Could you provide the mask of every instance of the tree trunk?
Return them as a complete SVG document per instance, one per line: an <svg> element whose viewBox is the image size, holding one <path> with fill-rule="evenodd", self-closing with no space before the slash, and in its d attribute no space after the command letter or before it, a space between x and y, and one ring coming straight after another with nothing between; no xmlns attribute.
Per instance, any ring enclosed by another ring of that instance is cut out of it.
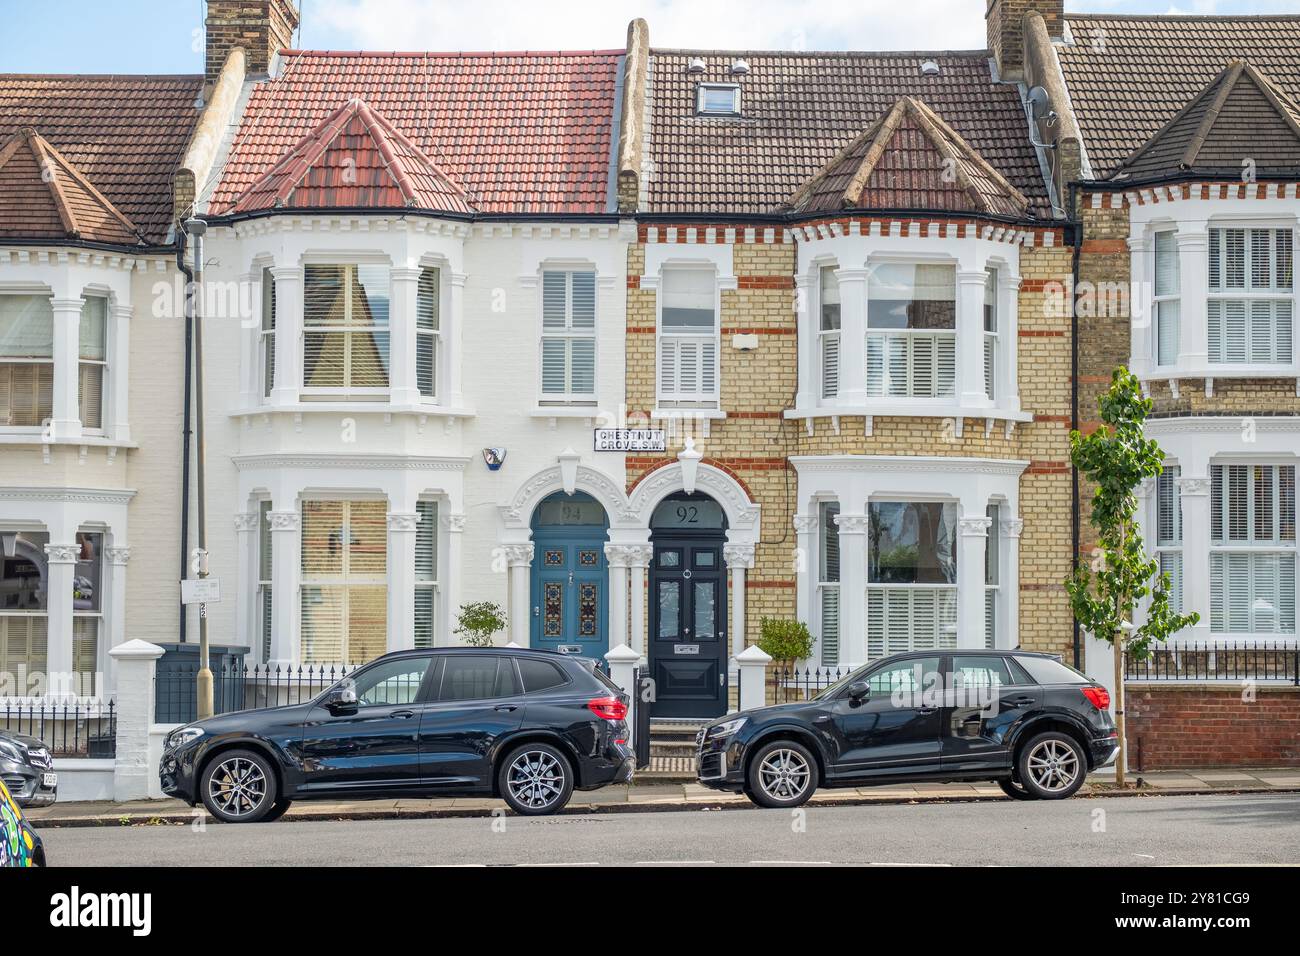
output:
<svg viewBox="0 0 1300 956"><path fill-rule="evenodd" d="M1127 753L1125 707L1124 666L1126 640L1125 633L1122 629L1115 636L1112 646L1114 650L1114 698L1115 720L1119 746L1119 751L1116 761L1116 783L1121 789L1126 786L1125 776Z"/></svg>

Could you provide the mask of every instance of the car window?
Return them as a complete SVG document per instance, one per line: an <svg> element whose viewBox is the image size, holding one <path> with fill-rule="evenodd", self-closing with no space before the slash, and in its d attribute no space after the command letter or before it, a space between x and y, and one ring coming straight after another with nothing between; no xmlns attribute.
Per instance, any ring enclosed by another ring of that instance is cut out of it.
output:
<svg viewBox="0 0 1300 956"><path fill-rule="evenodd" d="M491 655L458 655L448 657L444 668L439 701L456 701L488 699L517 695L514 671L509 659Z"/></svg>
<svg viewBox="0 0 1300 956"><path fill-rule="evenodd" d="M534 693L565 684L567 679L563 672L555 665L548 661L519 657L517 661L520 676L522 680L524 693Z"/></svg>
<svg viewBox="0 0 1300 956"><path fill-rule="evenodd" d="M867 681L873 696L883 695L887 696L896 692L915 693L936 685L936 676L939 671L939 657L912 658L887 665L867 676Z"/></svg>
<svg viewBox="0 0 1300 956"><path fill-rule="evenodd" d="M1073 684L1084 684L1091 683L1090 679L1073 668L1054 658L1027 656L1020 656L1015 659L1038 684L1064 683Z"/></svg>
<svg viewBox="0 0 1300 956"><path fill-rule="evenodd" d="M1004 658L996 656L972 655L953 656L953 686L957 688L1003 686L1019 682Z"/></svg>
<svg viewBox="0 0 1300 956"><path fill-rule="evenodd" d="M354 679L354 685L359 706L375 706L411 704L417 700L420 688L431 661L427 656L399 659L381 663L364 671Z"/></svg>

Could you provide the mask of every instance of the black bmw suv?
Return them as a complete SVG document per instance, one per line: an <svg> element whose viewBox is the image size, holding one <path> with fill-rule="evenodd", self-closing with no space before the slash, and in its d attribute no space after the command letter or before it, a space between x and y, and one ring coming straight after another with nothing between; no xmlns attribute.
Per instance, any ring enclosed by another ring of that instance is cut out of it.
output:
<svg viewBox="0 0 1300 956"><path fill-rule="evenodd" d="M589 660L549 652L514 649L449 648L391 653L370 663L309 702L286 707L227 714L184 726L168 735L160 765L162 791L196 805L199 801L219 821L241 823L277 820L294 800L497 795L521 815L547 815L564 808L574 790L591 790L631 779L635 759L628 745L628 698Z"/></svg>
<svg viewBox="0 0 1300 956"><path fill-rule="evenodd" d="M859 668L812 699L731 714L702 729L698 736L697 776L706 787L744 793L759 806L789 808L804 804L818 787L856 787L904 782L996 781L1008 795L1018 799L1064 799L1077 791L1089 771L1112 762L1119 747L1107 690L1051 655L1026 652L973 650L914 652L892 656Z"/></svg>

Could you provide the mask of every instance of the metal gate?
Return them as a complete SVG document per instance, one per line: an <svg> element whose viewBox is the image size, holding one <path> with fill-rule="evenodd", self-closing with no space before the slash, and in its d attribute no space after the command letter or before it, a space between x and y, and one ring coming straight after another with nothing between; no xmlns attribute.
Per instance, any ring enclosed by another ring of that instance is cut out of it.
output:
<svg viewBox="0 0 1300 956"><path fill-rule="evenodd" d="M654 695L654 682L647 668L635 668L633 686L635 692L633 703L633 738L637 769L647 769L650 764L650 713Z"/></svg>

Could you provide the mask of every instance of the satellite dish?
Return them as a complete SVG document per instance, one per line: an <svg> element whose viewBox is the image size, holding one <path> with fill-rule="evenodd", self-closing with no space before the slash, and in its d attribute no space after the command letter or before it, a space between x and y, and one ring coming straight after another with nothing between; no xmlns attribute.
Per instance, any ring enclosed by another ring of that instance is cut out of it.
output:
<svg viewBox="0 0 1300 956"><path fill-rule="evenodd" d="M1050 100L1047 91L1041 86L1034 86L1027 92L1026 105L1030 112L1033 120L1037 121L1043 119L1049 111Z"/></svg>

